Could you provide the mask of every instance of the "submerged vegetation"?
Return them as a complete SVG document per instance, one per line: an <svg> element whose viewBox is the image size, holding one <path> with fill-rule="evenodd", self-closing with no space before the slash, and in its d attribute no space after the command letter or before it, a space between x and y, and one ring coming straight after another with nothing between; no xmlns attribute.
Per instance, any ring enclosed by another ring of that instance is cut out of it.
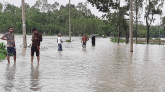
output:
<svg viewBox="0 0 165 92"><path fill-rule="evenodd" d="M66 42L71 42L71 40L66 40Z"/></svg>
<svg viewBox="0 0 165 92"><path fill-rule="evenodd" d="M110 38L112 42L118 42L118 38L116 37L112 37L114 38ZM119 42L123 42L122 43L126 42L126 39L120 39Z"/></svg>
<svg viewBox="0 0 165 92"><path fill-rule="evenodd" d="M157 45L165 45L165 40L161 40L160 38L156 38L154 39L150 38L150 40L148 44ZM139 44L147 44L147 39L145 39L141 38L143 39L138 39L136 43L136 40L134 40L134 43ZM118 38L116 37L110 38L111 40L111 42L118 42ZM126 42L126 39L121 39L121 37L119 42L122 43Z"/></svg>
<svg viewBox="0 0 165 92"><path fill-rule="evenodd" d="M5 59L6 55L7 55L7 50L4 48L6 47L2 41L0 44L0 61L4 59Z"/></svg>

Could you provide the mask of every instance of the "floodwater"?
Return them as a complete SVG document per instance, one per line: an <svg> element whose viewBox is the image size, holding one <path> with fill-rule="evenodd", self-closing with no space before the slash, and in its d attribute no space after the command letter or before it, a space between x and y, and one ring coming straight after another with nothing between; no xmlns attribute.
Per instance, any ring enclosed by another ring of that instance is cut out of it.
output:
<svg viewBox="0 0 165 92"><path fill-rule="evenodd" d="M41 63L37 64L37 59L38 58L34 57L34 61L35 62L31 63L30 48L24 49L22 47L22 35L16 35L16 41L17 61L15 65L11 56L10 59L11 63L7 65L7 61L6 59L0 62L0 92L30 92L34 91L41 92L165 92L165 45L158 45L134 44L134 52L132 53L129 52L129 44L121 43L120 44L111 42L109 38L96 38L96 45L94 46L91 45L91 38L87 43L86 49L82 49L81 44L81 37L72 37L72 43L64 42L63 45L63 51L58 53L57 40L57 36L43 36L43 41L40 48L40 62ZM31 45L31 36L27 34L27 45ZM64 41L70 38L68 37L63 37ZM0 40L0 42L5 42L6 41Z"/></svg>

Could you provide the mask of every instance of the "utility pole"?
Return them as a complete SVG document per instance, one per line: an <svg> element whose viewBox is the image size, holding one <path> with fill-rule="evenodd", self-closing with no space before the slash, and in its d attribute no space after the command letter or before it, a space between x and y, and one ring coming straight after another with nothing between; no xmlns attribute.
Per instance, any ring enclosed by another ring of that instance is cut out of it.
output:
<svg viewBox="0 0 165 92"><path fill-rule="evenodd" d="M69 36L71 42L71 25L70 12L70 0L69 1Z"/></svg>
<svg viewBox="0 0 165 92"><path fill-rule="evenodd" d="M132 4L132 0L130 0L130 15L129 13L130 19L130 52L133 52L133 13Z"/></svg>
<svg viewBox="0 0 165 92"><path fill-rule="evenodd" d="M25 16L25 2L26 1L22 0L22 22L23 26L22 24L23 32L23 48L27 48L27 44L26 35L26 27L25 23L26 25Z"/></svg>

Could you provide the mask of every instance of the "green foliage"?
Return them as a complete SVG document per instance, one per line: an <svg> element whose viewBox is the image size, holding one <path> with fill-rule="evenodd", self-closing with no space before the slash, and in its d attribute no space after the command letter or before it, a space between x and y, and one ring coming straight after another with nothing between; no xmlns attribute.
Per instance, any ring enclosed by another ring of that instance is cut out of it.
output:
<svg viewBox="0 0 165 92"><path fill-rule="evenodd" d="M164 45L164 43L152 42L148 43L148 44L155 45ZM137 44L147 44L146 42L137 42Z"/></svg>
<svg viewBox="0 0 165 92"><path fill-rule="evenodd" d="M150 30L149 34L150 32L150 37L156 38L159 37L159 29L160 31L160 37L165 37L165 30L161 29L160 30L160 26L152 26L151 25ZM148 37L147 36L147 27L143 25L139 24L141 25L137 25L138 27L137 33L137 37L142 38ZM135 30L133 34L135 38L136 35ZM135 29L135 24L134 27Z"/></svg>
<svg viewBox="0 0 165 92"><path fill-rule="evenodd" d="M2 53L0 53L0 61L4 59L5 59L6 55L5 55Z"/></svg>
<svg viewBox="0 0 165 92"><path fill-rule="evenodd" d="M155 38L155 40L162 40L159 38Z"/></svg>
<svg viewBox="0 0 165 92"><path fill-rule="evenodd" d="M162 9L164 2L164 0L146 0L147 3L144 4L146 4L145 7L146 5L145 9L145 13L144 17L146 21L147 31L147 43L149 43L149 39L150 35L149 33L151 24L155 21L154 15L161 15L162 13L161 7Z"/></svg>
<svg viewBox="0 0 165 92"><path fill-rule="evenodd" d="M0 60L6 59L5 58L7 54L7 50L4 48L6 47L2 41L0 44Z"/></svg>
<svg viewBox="0 0 165 92"><path fill-rule="evenodd" d="M147 33L147 31L145 30L138 30L137 33L137 37L141 37L142 38L146 37Z"/></svg>
<svg viewBox="0 0 165 92"><path fill-rule="evenodd" d="M150 36L149 40L153 40Z"/></svg>
<svg viewBox="0 0 165 92"><path fill-rule="evenodd" d="M129 31L128 33L129 28L128 23L124 16L129 14L127 14L127 12L129 8L128 3L124 6L120 7L120 12L117 12L119 8L112 10L116 10L116 12L112 13L110 11L106 12L105 16L102 16L109 20L103 20L99 18L91 13L90 9L87 8L87 3L81 3L81 2L76 6L73 4L71 4L71 28L72 34L73 36L82 35L85 33L90 35L91 34L97 34L101 35L112 36L112 33L114 33L114 36L118 37L118 27L120 30L120 36L124 37L125 36L129 35ZM25 5L26 9L26 30L27 34L32 34L31 30L35 27L39 32L44 34L47 35L52 35L61 33L61 34L65 35L69 35L69 18L68 20L69 14L68 16L69 5L63 5L59 6L60 4L56 2L54 4L50 4L45 0L39 0L31 7L27 4ZM22 19L21 13L22 15L22 11L21 7L17 7L11 4L7 3L4 5L0 3L0 33L4 33L8 31L8 29L10 26L14 27L14 33L17 33L22 34ZM138 25L138 37L146 37L147 35L145 31L147 30L145 25ZM156 26L151 26L150 29L150 33L152 37L158 37L159 35L158 31L160 27ZM101 4L102 2L106 2L103 0L89 0L87 1L93 2L93 5L100 6ZM164 30L160 30L161 35L164 36L165 34ZM97 4L93 1L101 1L100 5L95 5ZM104 9L100 7L96 7L102 11L104 10ZM110 0L108 4L112 4L111 0ZM113 8L114 5L109 6ZM106 3L103 4L106 5ZM57 8L60 7L60 9ZM4 6L6 7L1 7Z"/></svg>
<svg viewBox="0 0 165 92"><path fill-rule="evenodd" d="M5 47L4 42L1 42L0 45L0 49L4 50L6 46Z"/></svg>
<svg viewBox="0 0 165 92"><path fill-rule="evenodd" d="M5 49L0 49L0 53L4 54L5 56L7 54L7 50Z"/></svg>
<svg viewBox="0 0 165 92"><path fill-rule="evenodd" d="M148 44L157 45L164 45L164 43L153 42L151 43Z"/></svg>
<svg viewBox="0 0 165 92"><path fill-rule="evenodd" d="M123 4L118 0L86 0L89 2L94 6L100 11L106 13L101 17L108 19L109 21L110 22L105 24L107 25L102 27L105 34L108 36L112 35L116 37L126 37L126 38L128 42L129 34L129 25L127 20L125 16L129 16L128 12L129 10L129 0L124 0L125 4L124 5L120 5ZM103 33L104 32L99 31L100 32L101 32L102 35Z"/></svg>
<svg viewBox="0 0 165 92"><path fill-rule="evenodd" d="M71 42L71 40L66 40L66 42Z"/></svg>
<svg viewBox="0 0 165 92"><path fill-rule="evenodd" d="M118 38L116 37L112 38L110 38L112 42L118 42ZM126 39L120 39L119 42L123 42L122 43L126 42Z"/></svg>
<svg viewBox="0 0 165 92"><path fill-rule="evenodd" d="M98 31L99 36L105 35L105 32L104 31L100 31L99 33Z"/></svg>
<svg viewBox="0 0 165 92"><path fill-rule="evenodd" d="M144 42L137 42L137 44L147 44Z"/></svg>

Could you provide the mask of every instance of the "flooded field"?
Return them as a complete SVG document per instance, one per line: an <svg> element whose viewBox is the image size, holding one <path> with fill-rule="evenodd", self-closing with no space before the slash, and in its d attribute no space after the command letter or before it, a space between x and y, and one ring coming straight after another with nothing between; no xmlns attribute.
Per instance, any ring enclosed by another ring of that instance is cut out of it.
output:
<svg viewBox="0 0 165 92"><path fill-rule="evenodd" d="M40 56L40 62L41 63L37 64L37 57L34 57L33 63L31 63L30 48L24 49L22 47L23 40L21 35L16 35L16 42L17 60L15 65L12 57L10 57L10 64L7 64L7 59L3 60L0 64L0 92L30 92L34 91L43 92L165 92L165 45L158 45L134 44L134 52L132 53L129 52L129 44L121 43L119 44L111 42L109 38L96 38L96 45L94 46L91 45L91 38L87 43L86 49L83 49L81 43L81 37L72 37L73 42L64 42L62 46L63 46L63 51L58 53L57 40L57 36L43 36L43 41L40 48L41 51ZM27 41L28 47L31 43L31 37L29 34L27 37ZM63 37L64 41L70 38L68 37ZM6 42L5 40L0 40L0 42ZM2 35L0 33L0 38Z"/></svg>

